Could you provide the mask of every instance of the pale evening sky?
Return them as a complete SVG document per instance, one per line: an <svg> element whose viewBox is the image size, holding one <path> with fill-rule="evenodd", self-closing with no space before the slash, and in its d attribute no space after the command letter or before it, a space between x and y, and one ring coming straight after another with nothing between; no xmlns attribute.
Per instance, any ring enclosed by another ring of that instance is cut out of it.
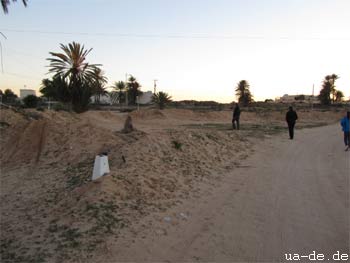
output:
<svg viewBox="0 0 350 263"><path fill-rule="evenodd" d="M0 30L7 38L0 37L3 59L3 72L0 72L0 89L10 88L17 93L23 86L38 90L42 79L50 77L47 73L49 51L58 52L60 43L67 44L74 41L84 44L86 48L94 48L88 57L88 62L102 64L110 85L116 81L125 80L125 73L133 74L141 84L143 91L152 90L154 79L158 79L158 89L167 92L176 100L190 99L229 102L235 100L234 89L237 83L244 78L251 84L251 90L256 100L279 97L285 94L310 94L315 83L315 96L319 92L324 75L335 73L340 76L336 86L349 98L350 94L350 0L74 0L29 0L26 9L20 0L9 5L9 14L0 13Z"/></svg>

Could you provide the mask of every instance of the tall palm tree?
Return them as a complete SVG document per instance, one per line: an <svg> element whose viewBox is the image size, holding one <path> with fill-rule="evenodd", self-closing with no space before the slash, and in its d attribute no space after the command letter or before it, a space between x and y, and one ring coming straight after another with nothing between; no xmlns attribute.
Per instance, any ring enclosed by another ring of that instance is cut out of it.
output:
<svg viewBox="0 0 350 263"><path fill-rule="evenodd" d="M137 82L136 78L135 78L131 75L128 80L127 86L127 90L129 101L131 105L135 105L137 101L137 96L141 95L142 93L141 89L140 91L141 85Z"/></svg>
<svg viewBox="0 0 350 263"><path fill-rule="evenodd" d="M342 91L338 90L337 90L335 94L335 101L337 102L341 102L344 97L344 95Z"/></svg>
<svg viewBox="0 0 350 263"><path fill-rule="evenodd" d="M54 57L46 59L50 62L49 68L50 66L49 72L55 74L54 77L62 77L68 84L71 94L71 101L74 111L79 112L86 111L90 98L93 93L93 89L92 84L95 78L96 68L101 65L95 64L90 64L86 62L86 58L92 49L86 50L82 44L82 47L79 43L73 42L67 45L59 44L64 53L49 52Z"/></svg>
<svg viewBox="0 0 350 263"><path fill-rule="evenodd" d="M319 100L320 100L321 104L326 105L330 105L331 103L332 84L331 80L331 76L330 75L326 75L324 80L322 84L322 90L321 88L320 93L318 96Z"/></svg>
<svg viewBox="0 0 350 263"><path fill-rule="evenodd" d="M329 76L331 83L332 87L331 85L332 102L334 103L336 100L336 95L337 91L335 87L335 82L339 77L338 75L334 74L333 74Z"/></svg>
<svg viewBox="0 0 350 263"><path fill-rule="evenodd" d="M55 76L61 76L65 79L69 78L67 79L73 84L78 81L89 80L94 79L95 75L95 71L96 67L101 65L95 64L90 64L85 62L87 55L91 52L92 48L86 51L83 44L82 46L78 43L74 42L67 45L59 44L64 53L48 52L55 58L47 58L50 62L50 68L48 72L55 73Z"/></svg>
<svg viewBox="0 0 350 263"><path fill-rule="evenodd" d="M113 86L111 87L115 90L111 93L114 93L115 99L118 100L118 103L121 103L125 101L126 83L122 81L117 81L119 82L115 82Z"/></svg>
<svg viewBox="0 0 350 263"><path fill-rule="evenodd" d="M336 101L336 95L337 91L335 87L335 82L338 78L339 80L339 76L335 74L331 74L333 75L329 75L325 76L322 87L323 87L320 93L320 99L324 102L322 103L327 105Z"/></svg>
<svg viewBox="0 0 350 263"><path fill-rule="evenodd" d="M8 12L8 5L10 4L10 0L1 0L1 4L4 12L6 15ZM27 7L27 1L29 0L22 0L22 1L25 7L26 5ZM18 0L12 0L12 2L16 2Z"/></svg>
<svg viewBox="0 0 350 263"><path fill-rule="evenodd" d="M107 83L107 79L104 75L104 73L100 68L96 67L94 70L94 78L92 81L93 92L95 96L95 102L99 104L101 96L108 94L107 90L106 92L105 84Z"/></svg>
<svg viewBox="0 0 350 263"><path fill-rule="evenodd" d="M253 101L253 97L249 89L250 87L249 83L245 80L241 80L237 85L236 90L235 88L236 94L236 95L238 98L239 103L241 103L245 106L246 106L251 102Z"/></svg>

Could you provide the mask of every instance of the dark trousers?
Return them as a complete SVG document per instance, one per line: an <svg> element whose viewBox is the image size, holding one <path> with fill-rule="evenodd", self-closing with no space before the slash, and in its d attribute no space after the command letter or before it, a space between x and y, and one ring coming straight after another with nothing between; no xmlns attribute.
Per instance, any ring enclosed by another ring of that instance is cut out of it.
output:
<svg viewBox="0 0 350 263"><path fill-rule="evenodd" d="M232 121L232 125L233 129L236 129L236 127L238 131L240 127L239 124L239 118L234 118Z"/></svg>
<svg viewBox="0 0 350 263"><path fill-rule="evenodd" d="M294 137L294 130L295 122L288 122L288 126L290 139L293 139Z"/></svg>
<svg viewBox="0 0 350 263"><path fill-rule="evenodd" d="M344 132L344 140L345 146L350 146L350 132Z"/></svg>

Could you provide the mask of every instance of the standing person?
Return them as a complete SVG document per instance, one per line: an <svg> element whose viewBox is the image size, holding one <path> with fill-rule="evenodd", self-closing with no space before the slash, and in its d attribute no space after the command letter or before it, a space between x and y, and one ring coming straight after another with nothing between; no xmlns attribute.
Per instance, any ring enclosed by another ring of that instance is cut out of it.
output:
<svg viewBox="0 0 350 263"><path fill-rule="evenodd" d="M340 124L341 122L342 129L344 133L344 142L346 147L345 151L348 151L350 146L350 111L348 111L346 116L342 118Z"/></svg>
<svg viewBox="0 0 350 263"><path fill-rule="evenodd" d="M289 134L291 141L294 137L294 128L296 121L298 118L296 111L294 111L292 105L291 107L290 105L289 110L286 114L286 121L288 125L289 130Z"/></svg>
<svg viewBox="0 0 350 263"><path fill-rule="evenodd" d="M237 130L239 130L239 122L241 111L238 103L236 103L233 113L232 123L233 129L236 129L236 122L237 124Z"/></svg>

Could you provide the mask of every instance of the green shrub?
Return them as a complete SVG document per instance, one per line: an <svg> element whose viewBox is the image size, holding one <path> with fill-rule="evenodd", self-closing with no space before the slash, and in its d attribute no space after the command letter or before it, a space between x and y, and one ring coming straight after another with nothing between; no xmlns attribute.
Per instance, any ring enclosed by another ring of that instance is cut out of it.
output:
<svg viewBox="0 0 350 263"><path fill-rule="evenodd" d="M26 96L23 100L23 102L26 108L36 108L38 104L39 100L39 98L37 96L33 95L30 95Z"/></svg>
<svg viewBox="0 0 350 263"><path fill-rule="evenodd" d="M43 107L37 107L36 109L37 111L41 111L41 112L45 111L45 108Z"/></svg>
<svg viewBox="0 0 350 263"><path fill-rule="evenodd" d="M171 102L171 96L170 96L166 93L161 91L159 92L154 94L152 98L152 100L161 110L165 108L165 105Z"/></svg>
<svg viewBox="0 0 350 263"><path fill-rule="evenodd" d="M57 103L52 105L52 109L56 111L70 111L70 109L69 105L61 103Z"/></svg>
<svg viewBox="0 0 350 263"><path fill-rule="evenodd" d="M177 141L173 140L172 143L175 149L180 150L181 150L182 146L182 143L181 143Z"/></svg>

